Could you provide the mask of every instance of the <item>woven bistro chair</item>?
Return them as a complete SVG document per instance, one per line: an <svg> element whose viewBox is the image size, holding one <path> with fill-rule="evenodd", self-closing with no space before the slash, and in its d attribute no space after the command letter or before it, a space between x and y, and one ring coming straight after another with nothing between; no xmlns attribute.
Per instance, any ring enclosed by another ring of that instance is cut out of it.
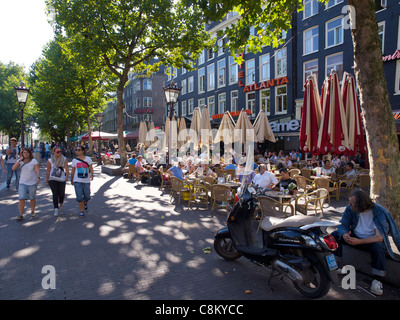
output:
<svg viewBox="0 0 400 320"><path fill-rule="evenodd" d="M170 177L171 185L170 201L172 202L172 199L178 196L178 203L179 205L182 198L183 200L183 194L184 192L188 192L190 195L190 186L189 186L181 180L175 177ZM189 195L189 199L190 201L190 197Z"/></svg>
<svg viewBox="0 0 400 320"><path fill-rule="evenodd" d="M132 180L134 177L137 182L138 180L138 173L137 169L135 165L128 165L129 170L128 175L128 179Z"/></svg>
<svg viewBox="0 0 400 320"><path fill-rule="evenodd" d="M301 170L296 168L292 168L294 169L290 169L289 172L290 177L292 178L296 175L300 175L301 174Z"/></svg>
<svg viewBox="0 0 400 320"><path fill-rule="evenodd" d="M274 217L281 218L283 219L293 215L293 210L292 212L293 207L275 200L274 199L267 196L261 195L257 197L258 203L261 213L261 218L257 229L257 233L258 233L263 219L265 216L270 216ZM287 212L287 208L291 208L291 212Z"/></svg>
<svg viewBox="0 0 400 320"><path fill-rule="evenodd" d="M215 184L217 181L214 177L210 176L205 176L201 178L202 182L205 182L210 184L211 185Z"/></svg>
<svg viewBox="0 0 400 320"><path fill-rule="evenodd" d="M352 191L353 191L355 184L356 186L357 178L358 178L357 176L352 179L348 179L340 180L338 183L337 195L337 199L340 199L340 192L343 190L347 190L349 196Z"/></svg>
<svg viewBox="0 0 400 320"><path fill-rule="evenodd" d="M302 192L307 193L314 190L313 181L308 179L303 176L299 175L296 175L292 178L297 181L296 182L297 188L300 191L304 191Z"/></svg>
<svg viewBox="0 0 400 320"><path fill-rule="evenodd" d="M357 177L356 186L362 189L362 190L366 189L366 191L369 191L370 189L370 182L371 180L369 174L359 174Z"/></svg>
<svg viewBox="0 0 400 320"><path fill-rule="evenodd" d="M335 182L329 179L322 177L316 177L314 181L316 190L317 189L320 188L325 188L328 192L328 201L330 204L330 194L333 193L336 195L337 200L339 200L337 196L337 190L338 186L337 182Z"/></svg>
<svg viewBox="0 0 400 320"><path fill-rule="evenodd" d="M204 204L206 205L206 209L208 210L209 198L209 191L207 187L207 186L200 184L193 184L189 182L185 182L188 187L189 187L190 193L188 204L188 209L192 203L197 203Z"/></svg>
<svg viewBox="0 0 400 320"><path fill-rule="evenodd" d="M302 168L301 171L301 175L308 179L310 179L311 175L311 170L306 168Z"/></svg>
<svg viewBox="0 0 400 320"><path fill-rule="evenodd" d="M213 199L213 205L211 211L211 216L214 210L215 209L221 207L225 207L228 216L229 212L229 203L233 206L235 198L234 194L234 190L229 187L228 186L215 184L211 186L211 190ZM218 202L222 202L219 205Z"/></svg>
<svg viewBox="0 0 400 320"><path fill-rule="evenodd" d="M236 176L236 170L234 169L226 169L225 171L224 169L224 174L228 175L226 176L231 175L231 179L233 180Z"/></svg>
<svg viewBox="0 0 400 320"><path fill-rule="evenodd" d="M302 194L296 197L295 204L295 211L306 215L310 212L314 213L317 216L323 216L323 207L326 200L328 196L328 192L325 188L321 188L307 194ZM304 200L304 203L301 203L300 200Z"/></svg>

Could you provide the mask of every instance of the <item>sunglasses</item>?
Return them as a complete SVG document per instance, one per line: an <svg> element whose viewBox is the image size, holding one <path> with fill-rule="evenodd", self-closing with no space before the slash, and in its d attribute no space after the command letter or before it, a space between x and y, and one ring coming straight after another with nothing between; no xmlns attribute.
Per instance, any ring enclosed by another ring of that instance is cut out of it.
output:
<svg viewBox="0 0 400 320"><path fill-rule="evenodd" d="M82 149L75 149L75 151L82 151Z"/></svg>
<svg viewBox="0 0 400 320"><path fill-rule="evenodd" d="M54 152L58 154L62 152L60 151L56 151L57 152Z"/></svg>

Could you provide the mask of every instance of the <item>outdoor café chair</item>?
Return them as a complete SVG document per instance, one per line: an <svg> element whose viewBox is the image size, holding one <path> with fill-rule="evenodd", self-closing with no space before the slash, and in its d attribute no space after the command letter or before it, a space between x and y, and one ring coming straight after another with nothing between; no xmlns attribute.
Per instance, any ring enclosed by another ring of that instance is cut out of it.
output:
<svg viewBox="0 0 400 320"><path fill-rule="evenodd" d="M366 191L369 191L370 189L370 178L369 174L359 174L357 177L356 186L362 189L362 190L366 189Z"/></svg>
<svg viewBox="0 0 400 320"><path fill-rule="evenodd" d="M205 204L207 209L208 209L209 199L208 189L205 185L199 184L193 184L189 182L186 182L186 184L189 188L190 192L188 203L188 209L192 203L198 203Z"/></svg>
<svg viewBox="0 0 400 320"><path fill-rule="evenodd" d="M294 169L290 169L289 172L290 177L292 178L296 175L300 175L301 174L301 170L296 168L292 168Z"/></svg>
<svg viewBox="0 0 400 320"><path fill-rule="evenodd" d="M310 212L314 213L317 216L323 216L323 207L326 200L328 196L328 192L325 188L320 188L308 194L302 194L296 197L295 204L295 211L306 215ZM303 200L303 204L301 201L299 200Z"/></svg>
<svg viewBox="0 0 400 320"><path fill-rule="evenodd" d="M335 182L327 178L323 177L315 177L314 184L315 182L315 188L325 188L328 192L328 201L330 204L330 194L333 193L336 195L337 200L339 200L339 198L337 196L337 190L338 186L337 182Z"/></svg>
<svg viewBox="0 0 400 320"><path fill-rule="evenodd" d="M356 177L352 179L347 179L341 180L338 182L337 195L337 199L340 199L340 194L341 190L347 190L349 196L351 192L352 192L357 181L357 177Z"/></svg>
<svg viewBox="0 0 400 320"><path fill-rule="evenodd" d="M229 203L233 206L235 198L233 189L227 186L216 184L215 184L211 186L212 195L213 199L213 205L211 211L211 216L213 212L217 207L225 207L228 216L229 212ZM222 204L217 204L220 202Z"/></svg>
<svg viewBox="0 0 400 320"><path fill-rule="evenodd" d="M234 179L236 176L236 170L234 169L226 169L225 171L224 169L224 174L228 175L226 176L231 175L231 179Z"/></svg>
<svg viewBox="0 0 400 320"><path fill-rule="evenodd" d="M172 203L172 199L178 196L178 203L179 205L182 198L183 200L183 194L184 192L188 192L190 195L190 186L186 183L179 179L171 176L170 179L171 183L171 187L170 200ZM189 199L190 201L190 196Z"/></svg>
<svg viewBox="0 0 400 320"><path fill-rule="evenodd" d="M261 218L257 229L257 233L258 233L263 219L265 216L270 216L274 217L281 218L283 219L293 215L292 206L275 200L269 197L264 195L261 195L257 197L258 202L261 213ZM287 208L291 208L291 212L286 212Z"/></svg>
<svg viewBox="0 0 400 320"><path fill-rule="evenodd" d="M301 171L301 175L308 179L312 178L311 177L311 170L306 168L302 168Z"/></svg>
<svg viewBox="0 0 400 320"><path fill-rule="evenodd" d="M303 176L299 175L296 175L292 178L297 181L296 182L297 188L300 192L301 190L305 193L307 193L315 189L313 185L313 181L308 179Z"/></svg>
<svg viewBox="0 0 400 320"><path fill-rule="evenodd" d="M128 179L130 179L130 180L134 178L135 178L136 182L138 179L138 173L137 169L135 165L128 165L129 170L128 175Z"/></svg>

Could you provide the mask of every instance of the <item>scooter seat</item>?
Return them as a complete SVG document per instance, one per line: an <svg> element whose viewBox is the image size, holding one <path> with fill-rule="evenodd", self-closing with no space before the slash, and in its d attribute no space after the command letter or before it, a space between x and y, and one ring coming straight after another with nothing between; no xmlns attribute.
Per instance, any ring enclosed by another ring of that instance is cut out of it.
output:
<svg viewBox="0 0 400 320"><path fill-rule="evenodd" d="M270 231L274 229L286 227L292 227L297 228L306 225L314 223L321 220L320 219L320 218L316 216L311 216L296 215L286 218L281 218L269 216L266 216L263 220L261 224L261 228L265 231Z"/></svg>

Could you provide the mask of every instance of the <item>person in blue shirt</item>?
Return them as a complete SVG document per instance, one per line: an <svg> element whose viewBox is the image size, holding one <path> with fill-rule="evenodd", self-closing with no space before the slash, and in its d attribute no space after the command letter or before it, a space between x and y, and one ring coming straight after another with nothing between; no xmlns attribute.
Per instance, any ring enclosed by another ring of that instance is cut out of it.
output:
<svg viewBox="0 0 400 320"><path fill-rule="evenodd" d="M371 288L371 292L378 295L382 295L383 291L383 287L381 282L386 273L385 269L386 261L386 251L390 254L391 258L398 261L393 253L388 236L390 233L397 248L400 249L400 232L390 212L380 205L373 202L370 198L368 194L361 190L357 190L352 192L349 198L349 203L344 212L337 231L331 233L339 243L339 247L336 253L340 258L342 255L342 244L346 244L360 248L369 251L371 258L372 273L375 278L372 283Z"/></svg>
<svg viewBox="0 0 400 320"><path fill-rule="evenodd" d="M233 164L230 164L226 165L224 169L226 170L231 169L237 170L237 165Z"/></svg>
<svg viewBox="0 0 400 320"><path fill-rule="evenodd" d="M174 166L169 169L168 169L167 173L171 174L175 177L181 180L183 180L183 171L182 171L184 167L184 163L180 161L179 163L178 161L178 165Z"/></svg>
<svg viewBox="0 0 400 320"><path fill-rule="evenodd" d="M131 165L136 165L137 159L136 160L136 155L134 154L132 154L131 159L128 160L128 164Z"/></svg>

